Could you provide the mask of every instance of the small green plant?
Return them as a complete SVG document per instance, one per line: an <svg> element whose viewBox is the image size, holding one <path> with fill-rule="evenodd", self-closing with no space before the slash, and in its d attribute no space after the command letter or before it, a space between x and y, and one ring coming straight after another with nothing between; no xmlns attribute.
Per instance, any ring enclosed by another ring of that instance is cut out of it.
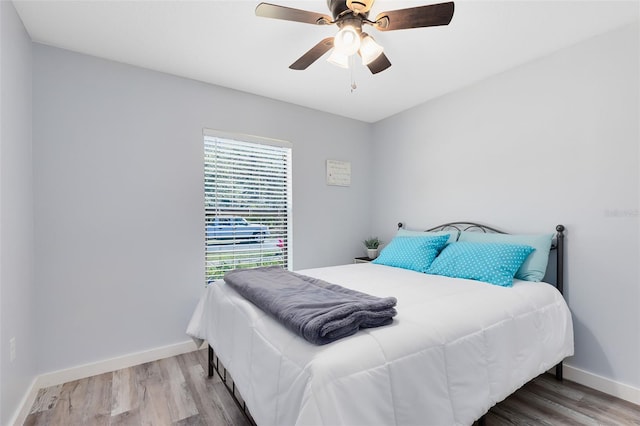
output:
<svg viewBox="0 0 640 426"><path fill-rule="evenodd" d="M378 249L379 245L383 243L382 242L378 237L371 237L363 241L364 244L367 249Z"/></svg>

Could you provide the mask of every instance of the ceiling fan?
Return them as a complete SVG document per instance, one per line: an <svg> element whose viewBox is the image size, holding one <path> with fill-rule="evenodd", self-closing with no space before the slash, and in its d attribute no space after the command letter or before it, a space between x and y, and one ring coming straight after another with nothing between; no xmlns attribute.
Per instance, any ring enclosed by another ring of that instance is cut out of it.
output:
<svg viewBox="0 0 640 426"><path fill-rule="evenodd" d="M327 61L348 69L350 57L358 53L364 63L374 75L392 66L382 48L370 35L363 31L363 25L369 25L381 31L386 31L435 26L448 25L453 17L455 3L451 2L421 6L379 13L373 21L368 18L374 0L327 0L327 4L334 18L324 14L266 3L260 3L255 10L257 16L318 25L327 25L336 24L339 30L335 37L329 37L322 40L288 67L295 70L304 70L327 52L334 49Z"/></svg>

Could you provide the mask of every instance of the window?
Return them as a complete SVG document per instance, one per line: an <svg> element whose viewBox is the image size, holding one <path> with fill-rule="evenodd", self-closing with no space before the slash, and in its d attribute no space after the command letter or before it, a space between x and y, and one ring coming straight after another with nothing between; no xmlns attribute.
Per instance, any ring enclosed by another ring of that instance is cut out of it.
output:
<svg viewBox="0 0 640 426"><path fill-rule="evenodd" d="M207 281L222 278L227 270L260 266L281 265L288 269L290 260L291 210L291 145L286 142L205 131L204 140L204 189L205 211L205 264Z"/></svg>

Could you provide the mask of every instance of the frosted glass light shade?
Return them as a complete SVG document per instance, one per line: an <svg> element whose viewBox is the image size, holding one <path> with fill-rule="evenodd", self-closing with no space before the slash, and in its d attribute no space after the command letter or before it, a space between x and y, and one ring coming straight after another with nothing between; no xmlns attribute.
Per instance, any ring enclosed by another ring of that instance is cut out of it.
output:
<svg viewBox="0 0 640 426"><path fill-rule="evenodd" d="M371 36L367 35L361 40L360 51L360 56L362 57L362 61L364 65L368 65L380 56L383 52L384 48L377 43Z"/></svg>
<svg viewBox="0 0 640 426"><path fill-rule="evenodd" d="M358 33L354 27L350 25L345 25L339 31L334 38L334 50L338 51L344 55L349 56L359 51L360 45L360 37Z"/></svg>
<svg viewBox="0 0 640 426"><path fill-rule="evenodd" d="M349 56L344 54L340 52L334 48L331 54L327 59L328 62L334 65L344 68L349 68Z"/></svg>

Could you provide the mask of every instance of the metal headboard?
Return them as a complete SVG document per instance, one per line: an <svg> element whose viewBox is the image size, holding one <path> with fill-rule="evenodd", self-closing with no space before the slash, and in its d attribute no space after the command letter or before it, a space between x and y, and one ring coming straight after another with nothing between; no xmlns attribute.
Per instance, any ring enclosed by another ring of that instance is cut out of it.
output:
<svg viewBox="0 0 640 426"><path fill-rule="evenodd" d="M462 221L457 221L440 225L426 230L425 232L450 231L457 231L458 235L456 241L463 231L469 231L489 233L510 234L492 227L474 222ZM564 275L564 235L565 227L561 224L556 226L556 235L552 243L551 250L556 250L556 288L563 294L564 283L563 279ZM403 228L405 224L398 222L398 229Z"/></svg>

